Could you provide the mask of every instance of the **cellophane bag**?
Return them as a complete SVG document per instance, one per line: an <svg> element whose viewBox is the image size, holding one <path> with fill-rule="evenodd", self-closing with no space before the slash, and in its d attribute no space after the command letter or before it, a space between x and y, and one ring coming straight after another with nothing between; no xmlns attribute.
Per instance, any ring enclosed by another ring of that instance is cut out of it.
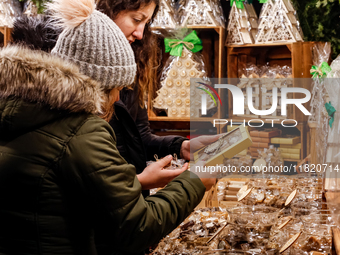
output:
<svg viewBox="0 0 340 255"><path fill-rule="evenodd" d="M325 182L325 189L329 191L340 191L340 174L338 170L340 166L340 108L339 100L340 92L340 58L339 56L330 64L331 72L328 73L327 78L324 79L325 88L328 97L327 101L331 103L335 110L334 117L334 121L331 128L328 124L328 135L327 142L326 159L326 163L332 167L332 173L328 173L328 177Z"/></svg>
<svg viewBox="0 0 340 255"><path fill-rule="evenodd" d="M222 227L226 224L228 215L224 208L214 207L212 208L207 208L197 209L182 223L159 243L153 254L156 255L181 254L199 254L205 251L215 249L215 242L207 243L208 240Z"/></svg>
<svg viewBox="0 0 340 255"><path fill-rule="evenodd" d="M259 77L260 72L259 68L255 65L251 63L247 63L246 65L241 67L238 71L239 75L239 82L237 85L242 91L246 99L247 92L247 88L251 88L252 90L252 98L253 106L257 109L259 109L260 105L260 79L259 81L260 75ZM248 117L258 117L258 116L251 113L247 103L245 99L245 115L241 116Z"/></svg>
<svg viewBox="0 0 340 255"><path fill-rule="evenodd" d="M240 77L239 82L237 86L242 90L245 97L247 88L252 88L252 97L253 105L256 109L263 110L267 110L271 108L273 103L273 88L277 88L278 94L278 104L279 106L271 115L261 116L260 117L280 119L288 118L293 111L293 106L288 104L287 112L288 112L287 116L281 116L281 94L280 92L281 88L292 87L292 68L289 66L278 66L280 65L269 66L269 64L261 66L257 66L251 63L247 63L246 65L240 65L238 72ZM247 104L245 101L245 116L248 117L259 117L252 114L249 109ZM292 95L288 94L289 99Z"/></svg>
<svg viewBox="0 0 340 255"><path fill-rule="evenodd" d="M313 66L311 72L313 75L313 84L311 101L310 105L311 111L310 109L311 114L309 117L308 122L310 126L312 125L316 128L315 137L315 145L317 157L315 163L320 164L325 164L326 160L327 142L329 130L329 123L328 114L325 105L329 100L329 95L325 86L325 77L321 77L323 76L320 69L323 63L327 63L330 57L331 51L330 43L316 43L313 47ZM313 73L313 68L318 71ZM325 175L328 175L327 171Z"/></svg>
<svg viewBox="0 0 340 255"><path fill-rule="evenodd" d="M152 28L163 29L173 29L177 26L177 22L175 16L175 1L173 0L161 0L159 5L159 9L157 14L153 20L153 21L151 25Z"/></svg>
<svg viewBox="0 0 340 255"><path fill-rule="evenodd" d="M208 87L212 85L207 76L203 55L199 52L194 53L187 46L183 45L183 49L180 56L176 56L170 55L163 68L160 80L160 89L156 92L157 95L153 102L153 108L166 110L168 117L172 117L197 118L202 116L201 101L202 94L207 94L204 90L208 90L211 94L215 94ZM186 29L179 29L171 32L167 37L181 41L196 32ZM214 115L212 114L217 111L217 107L214 101L211 97L207 97L207 108L208 114ZM172 46L177 45L177 41L173 41L168 44Z"/></svg>
<svg viewBox="0 0 340 255"><path fill-rule="evenodd" d="M328 172L325 181L325 185L326 197L328 205L331 210L333 220L337 227L340 228L340 174L338 170L340 166L340 122L340 116L339 118L340 110L339 98L340 96L340 55L330 64L331 70L326 77L325 82L325 87L329 97L330 102L336 111L334 114L334 121L332 125L332 128L328 127L327 151L326 152L326 163L332 167L332 173Z"/></svg>
<svg viewBox="0 0 340 255"><path fill-rule="evenodd" d="M251 205L262 205L274 207L279 208L284 208L286 200L295 188L294 181L295 180L282 177L274 176L276 177L271 177L260 179L252 180L246 187L239 191L237 195L238 197L242 196L242 193L246 190L250 188L252 189L249 195L240 201L242 204Z"/></svg>
<svg viewBox="0 0 340 255"><path fill-rule="evenodd" d="M183 27L190 26L220 26L225 27L225 19L223 10L219 0L180 0L177 4L177 18L179 26Z"/></svg>

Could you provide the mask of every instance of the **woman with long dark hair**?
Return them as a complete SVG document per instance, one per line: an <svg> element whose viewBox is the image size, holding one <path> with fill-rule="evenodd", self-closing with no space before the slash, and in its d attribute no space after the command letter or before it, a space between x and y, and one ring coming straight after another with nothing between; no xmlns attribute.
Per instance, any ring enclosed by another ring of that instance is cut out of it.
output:
<svg viewBox="0 0 340 255"><path fill-rule="evenodd" d="M161 55L157 37L150 29L150 25L159 8L159 0L97 0L97 9L110 17L121 29L130 43L134 51L137 65L137 74L136 79L131 89L123 89L120 94L121 100L115 104L116 114L110 122L116 133L118 134L117 145L120 152L125 159L136 166L138 177L142 185L143 189L147 189L164 186L166 184L177 175L169 171L153 172L144 171L147 160L154 160L154 155L157 154L159 158L169 154L175 155L190 161L190 142L186 138L177 136L157 136L151 133L147 114L147 110L144 104L144 97L147 92L152 94L157 84L157 70L160 64ZM126 132L127 126L134 126L134 130L139 130L132 135ZM130 121L121 121L126 115L130 115ZM207 140L211 142L216 138L212 138Z"/></svg>

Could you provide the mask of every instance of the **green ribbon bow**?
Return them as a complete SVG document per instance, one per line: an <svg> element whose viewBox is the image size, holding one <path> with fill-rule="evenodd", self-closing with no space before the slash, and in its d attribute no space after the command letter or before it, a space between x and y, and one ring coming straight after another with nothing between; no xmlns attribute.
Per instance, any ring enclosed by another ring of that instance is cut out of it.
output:
<svg viewBox="0 0 340 255"><path fill-rule="evenodd" d="M202 47L202 42L197 35L196 31L194 30L182 40L176 39L166 38L164 39L165 47L165 52L170 52L170 55L175 56L182 56L183 45L184 46L194 53L198 52L198 51L202 50L203 46Z"/></svg>
<svg viewBox="0 0 340 255"><path fill-rule="evenodd" d="M248 4L252 4L253 2L253 0L248 0L246 1Z"/></svg>
<svg viewBox="0 0 340 255"><path fill-rule="evenodd" d="M331 105L331 102L327 103L325 103L325 107L327 111L328 115L332 118L329 121L329 125L332 129L332 125L334 121L334 113L336 112L335 108Z"/></svg>
<svg viewBox="0 0 340 255"><path fill-rule="evenodd" d="M322 78L326 77L329 72L331 71L331 67L329 66L327 62L322 62L320 66L318 67L313 65L310 71L310 75L311 74L313 79L316 78Z"/></svg>
<svg viewBox="0 0 340 255"><path fill-rule="evenodd" d="M230 6L233 6L234 1L236 3L236 7L240 9L244 9L244 7L243 2L246 0L230 0Z"/></svg>
<svg viewBox="0 0 340 255"><path fill-rule="evenodd" d="M258 2L263 4L268 2L268 0L258 0L260 1Z"/></svg>

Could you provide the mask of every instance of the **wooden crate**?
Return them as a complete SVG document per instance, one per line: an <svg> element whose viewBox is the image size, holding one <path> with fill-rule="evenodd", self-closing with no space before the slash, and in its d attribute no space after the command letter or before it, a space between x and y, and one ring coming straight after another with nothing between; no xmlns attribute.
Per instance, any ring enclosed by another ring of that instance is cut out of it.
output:
<svg viewBox="0 0 340 255"><path fill-rule="evenodd" d="M205 67L207 74L209 78L222 78L225 73L225 60L224 55L225 28L221 26L214 27L202 26L189 26L189 28L196 30L201 41L202 39L203 49L200 53L202 54L205 62ZM174 118L163 116L158 116L154 108L153 110L152 103L153 100L156 96L156 94L150 94L149 92L148 99L148 104L147 104L149 120L151 128L155 129L159 128L166 128L170 122L172 127L174 125L178 128L190 128L190 118L182 118L178 117ZM196 121L210 122L211 123L215 117L216 118L221 115L221 110L219 106L217 110L213 117L205 118L200 118ZM164 52L164 44L162 40L161 43L163 55L163 66L170 55Z"/></svg>
<svg viewBox="0 0 340 255"><path fill-rule="evenodd" d="M310 71L312 64L312 47L315 42L298 42L294 43L263 44L245 45L236 45L228 46L226 54L227 60L227 75L229 80L229 84L237 83L238 79L242 74L241 72L243 67L250 63L260 66L269 64L269 66L277 65L282 66L286 65L292 67L292 74L293 78L311 78ZM307 154L307 117L295 106L287 110L288 115L286 119L292 119L298 122L297 128L300 133L302 146L301 153L301 158L305 158ZM229 112L222 112L223 116L229 116L234 122L259 118L258 116L239 116L233 115L233 102L231 92L229 91L222 95L224 101L228 99L228 109L222 109ZM294 80L292 86L297 87L301 87L311 91L311 79L302 79L298 81ZM260 116L260 119L267 124L272 124L271 120L265 116ZM293 98L298 98L304 95L299 95L295 93ZM280 124L282 120L278 120L272 122L275 124ZM309 102L303 105L308 109L310 109ZM286 124L294 124L294 121L287 121ZM298 162L299 160L292 159L287 161Z"/></svg>
<svg viewBox="0 0 340 255"><path fill-rule="evenodd" d="M218 182L210 191L209 195L206 198L206 206L209 207L216 207L229 208L234 207L241 204L241 203L234 199L233 199L229 201L225 200L226 201L218 201L217 195L218 191L217 190ZM229 183L248 182L249 180L249 178L242 178L236 176L232 178L224 178L218 181L230 182ZM233 191L238 191L234 189L233 189ZM236 195L235 193L235 197L236 199ZM228 185L228 187L227 190L229 187Z"/></svg>
<svg viewBox="0 0 340 255"><path fill-rule="evenodd" d="M7 45L11 40L11 36L12 28L6 27L0 27L0 31L4 36L4 46L8 46Z"/></svg>
<svg viewBox="0 0 340 255"><path fill-rule="evenodd" d="M293 78L311 78L310 71L312 64L312 48L313 42L295 42L297 43L277 44L265 44L243 45L238 45L228 46L226 55L227 59L227 75L229 79L239 78L242 74L240 70L249 63L250 63L260 66L266 65L267 63L271 66L277 65L282 66L286 65L292 67L292 72ZM297 107L293 107L292 111L288 114L287 119L294 119L300 122L306 122L307 118ZM224 113L224 115L229 114L229 118L235 119L244 119L244 116L233 116L233 104L231 92L229 91L223 98L228 97L228 113ZM298 86L294 80L293 85L305 88L311 91L311 82L300 80ZM310 108L309 103L304 105L308 109ZM294 94L294 98L299 98L299 95ZM246 117L246 119L254 119L255 115L253 118ZM230 84L236 83L234 79Z"/></svg>

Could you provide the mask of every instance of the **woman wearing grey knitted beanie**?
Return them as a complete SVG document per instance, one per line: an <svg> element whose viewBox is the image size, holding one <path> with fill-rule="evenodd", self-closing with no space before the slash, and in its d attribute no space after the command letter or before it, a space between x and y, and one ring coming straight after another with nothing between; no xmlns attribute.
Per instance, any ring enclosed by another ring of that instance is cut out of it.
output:
<svg viewBox="0 0 340 255"><path fill-rule="evenodd" d="M124 35L108 17L94 10L94 3L89 0L59 0L52 5L67 26L58 39L53 55L16 46L10 46L0 50L0 248L0 254L23 254L27 255L40 254L131 254L141 252L150 245L154 244L180 224L198 204L204 195L205 187L201 180L186 170L187 166L178 170L181 174L155 195L144 199L141 193L142 187L136 176L136 168L124 160L118 152L116 145L116 136L109 124L97 115L105 110L105 104L118 99L117 90L133 82L136 69L132 50ZM168 156L147 168L159 171L172 160L172 156Z"/></svg>
<svg viewBox="0 0 340 255"><path fill-rule="evenodd" d="M51 53L59 56L78 65L81 72L99 82L101 86L108 96L107 98L118 89L131 85L135 78L136 70L136 65L133 52L128 42L119 27L105 15L95 10L95 5L93 0L60 0L52 2L48 5L50 10L64 30L59 36L57 43ZM110 119L113 112L110 108L113 103L112 100L103 108L105 115L105 119Z"/></svg>

